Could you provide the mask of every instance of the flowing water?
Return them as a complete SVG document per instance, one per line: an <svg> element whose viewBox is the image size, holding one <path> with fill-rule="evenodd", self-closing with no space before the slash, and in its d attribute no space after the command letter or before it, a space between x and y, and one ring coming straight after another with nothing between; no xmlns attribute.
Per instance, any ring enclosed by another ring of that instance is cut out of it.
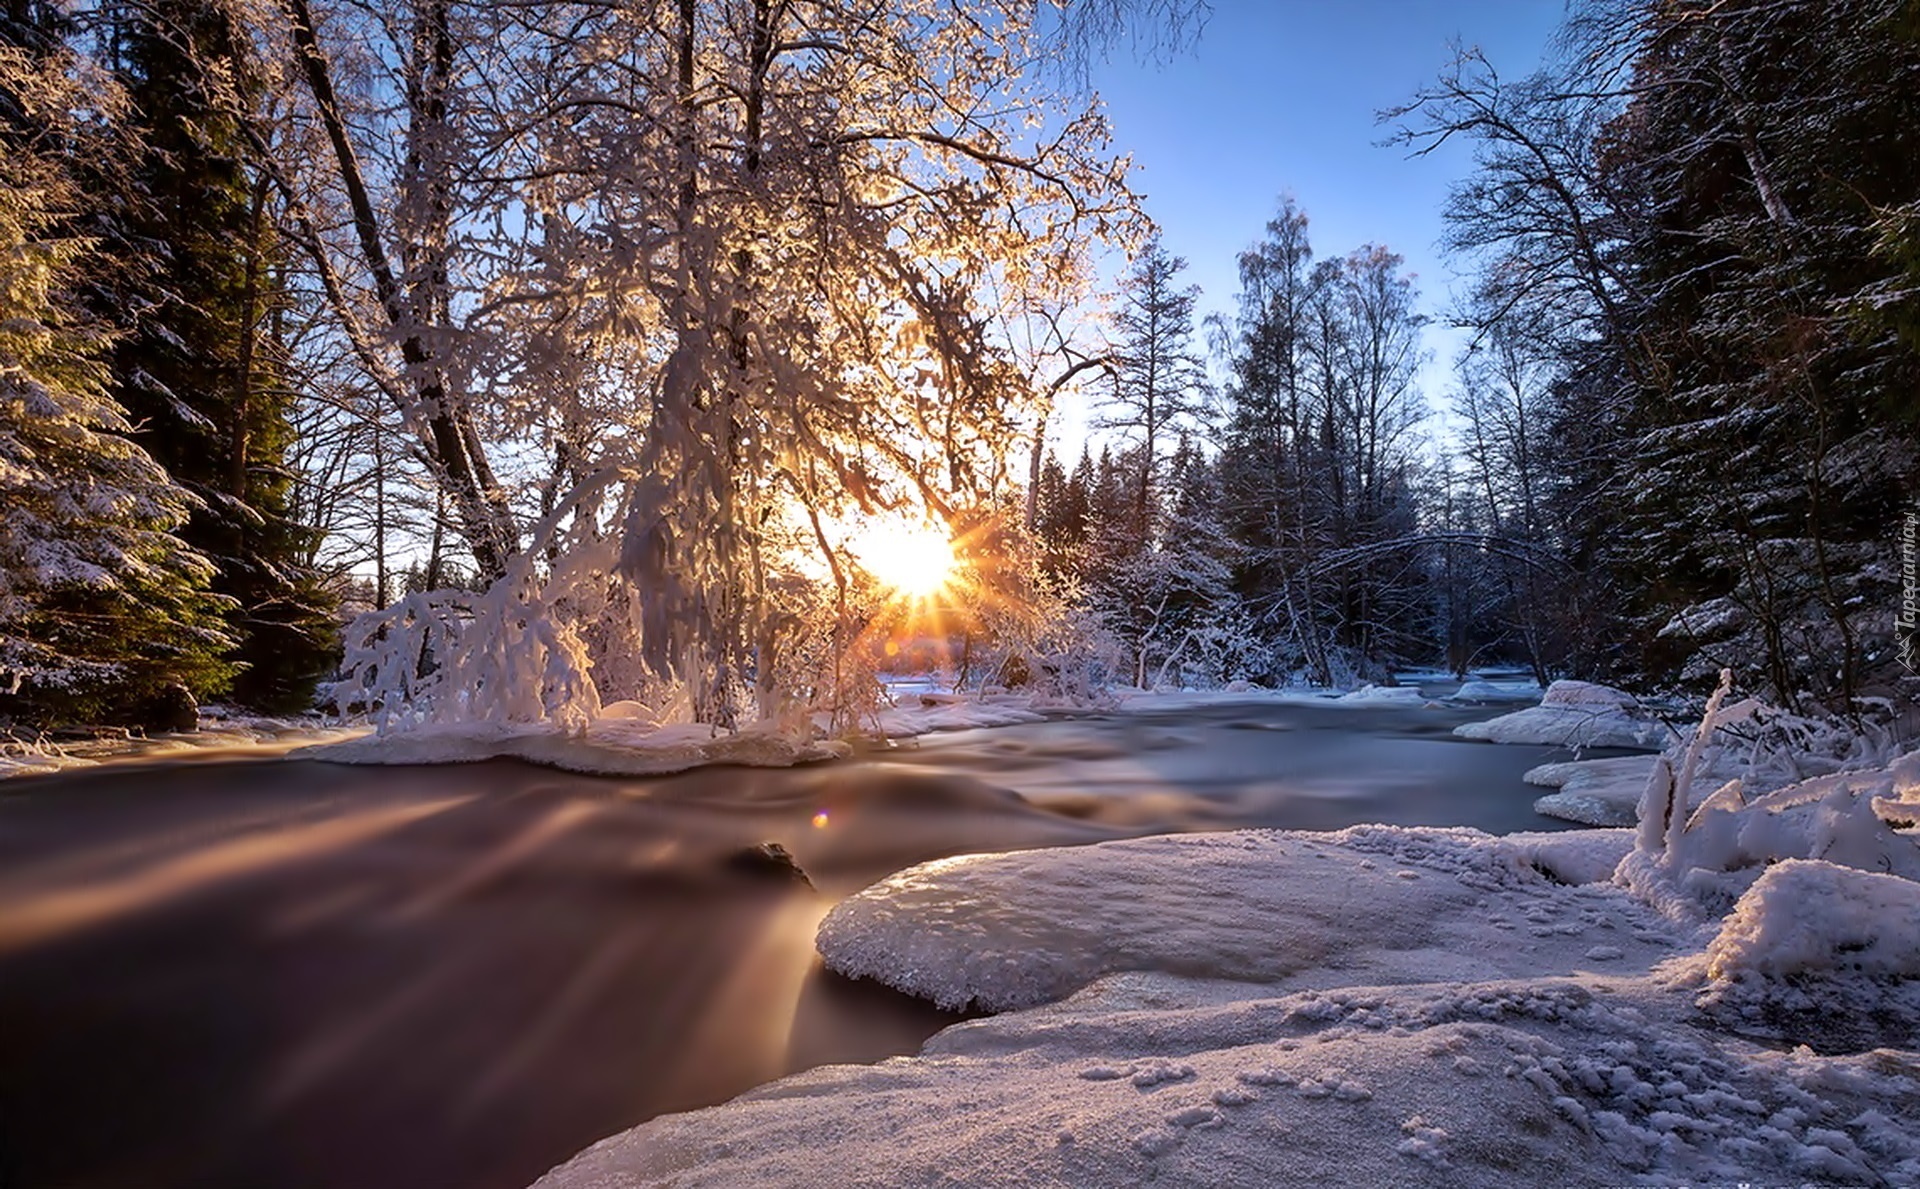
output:
<svg viewBox="0 0 1920 1189"><path fill-rule="evenodd" d="M1143 833L1252 826L1323 829L1370 821L1546 830L1519 774L1564 752L1454 741L1451 727L1495 711L1348 709L1251 702L959 732L798 770L715 769L650 780L586 778L508 762L432 768L352 768L313 762L193 758L111 766L0 785L0 1186L520 1187L588 1143L660 1113L711 1104L799 1068L908 1053L955 1017L880 988L822 973L811 947L813 927L836 899L912 862L966 852L1088 842ZM766 840L788 847L812 885L740 853Z"/></svg>

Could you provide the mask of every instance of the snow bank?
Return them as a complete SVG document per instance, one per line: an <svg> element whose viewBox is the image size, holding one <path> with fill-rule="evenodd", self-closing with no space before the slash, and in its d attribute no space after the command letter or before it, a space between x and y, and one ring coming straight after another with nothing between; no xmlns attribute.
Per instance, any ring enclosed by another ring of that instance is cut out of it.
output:
<svg viewBox="0 0 1920 1189"><path fill-rule="evenodd" d="M1077 987L1065 1000L948 1028L917 1057L815 1070L764 1087L720 1107L661 1118L590 1148L540 1182L543 1189L796 1183L817 1168L853 1184L1265 1186L1308 1183L1421 1186L1718 1182L1906 1184L1920 1180L1920 1142L1907 1122L1920 1087L1920 1057L1896 1051L1836 1056L1775 1052L1703 1027L1687 992L1648 970L1683 938L1614 885L1563 886L1535 870L1541 860L1595 872L1632 842L1627 830L1495 838L1471 831L1361 827L1332 836L1263 832L1153 839L925 864L848 901L822 925L821 946L838 968L873 968L890 981L949 1001L1031 1002Z"/></svg>
<svg viewBox="0 0 1920 1189"><path fill-rule="evenodd" d="M1741 898L1702 956L1675 963L1670 972L1678 986L1697 988L1696 1006L1720 1025L1739 1033L1838 1053L1920 1047L1920 882L1815 860L1787 860L1768 868Z"/></svg>
<svg viewBox="0 0 1920 1189"><path fill-rule="evenodd" d="M1639 799L1658 756L1639 755L1592 760L1557 762L1537 766L1522 775L1527 783L1559 790L1535 800L1534 809L1541 814L1594 826L1622 826L1634 823Z"/></svg>
<svg viewBox="0 0 1920 1189"><path fill-rule="evenodd" d="M570 733L546 724L445 723L420 725L405 731L368 735L297 749L289 758L367 765L404 765L478 762L498 758L513 758L584 774L627 776L665 775L717 763L776 768L847 755L846 745L828 741L804 741L767 730L716 734L710 726L690 724L659 726L642 716L596 719L584 732Z"/></svg>
<svg viewBox="0 0 1920 1189"><path fill-rule="evenodd" d="M1067 1005L957 1026L934 1038L920 1058L811 1070L707 1111L665 1117L594 1146L538 1183L545 1189L796 1184L823 1168L844 1184L1279 1186L1305 1184L1492 1187L1707 1182L1910 1184L1920 1175L1920 1147L1904 1120L1918 1070L1897 1057L1821 1058L1726 1048L1673 1025L1644 986L1619 982L1597 991L1558 980L1309 992L1207 1007L1159 1007L1150 1001L1180 989L1176 979L1113 984Z"/></svg>
<svg viewBox="0 0 1920 1189"><path fill-rule="evenodd" d="M1576 747L1664 748L1673 734L1663 723L1646 715L1631 694L1605 686L1585 682L1564 680L1554 682L1547 690L1540 704L1483 722L1461 725L1454 733L1462 738L1502 743Z"/></svg>
<svg viewBox="0 0 1920 1189"><path fill-rule="evenodd" d="M1142 970L1272 985L1327 978L1421 981L1574 969L1598 946L1646 958L1666 941L1635 938L1653 926L1618 896L1599 908L1595 891L1553 883L1606 878L1632 843L1624 830L1577 843L1537 834L1514 844L1479 832L1358 827L1332 835L1251 831L1132 839L1076 848L947 859L901 871L835 907L820 928L817 945L830 968L852 977L871 977L948 1007L1020 1008L1061 998L1110 973Z"/></svg>
<svg viewBox="0 0 1920 1189"><path fill-rule="evenodd" d="M1775 865L1802 858L1920 881L1920 839L1898 814L1904 802L1900 781L1911 760L1883 768L1816 777L1749 799L1738 779L1726 782L1695 805L1688 778L1661 757L1642 797L1636 847L1616 871L1617 880L1677 919L1710 920L1727 912Z"/></svg>
<svg viewBox="0 0 1920 1189"><path fill-rule="evenodd" d="M1821 776L1884 769L1894 758L1894 742L1886 730L1803 718L1752 699L1726 703L1730 689L1718 693L1710 725L1689 727L1673 735L1663 755L1674 774L1691 763L1687 811L1697 810L1709 792L1737 779L1744 799ZM1537 812L1591 825L1620 825L1635 821L1641 794L1658 760L1650 755L1543 764L1524 774L1527 781L1559 790L1534 802ZM1580 686L1561 703L1620 707L1614 692L1576 682L1558 684ZM1507 718L1478 726L1509 735L1515 729ZM1907 816L1920 818L1920 804L1913 805Z"/></svg>

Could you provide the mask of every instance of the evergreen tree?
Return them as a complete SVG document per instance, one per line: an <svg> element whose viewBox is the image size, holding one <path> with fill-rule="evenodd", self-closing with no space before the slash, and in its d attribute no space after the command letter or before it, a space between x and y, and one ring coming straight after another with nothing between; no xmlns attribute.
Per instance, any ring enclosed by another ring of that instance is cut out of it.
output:
<svg viewBox="0 0 1920 1189"><path fill-rule="evenodd" d="M95 78L87 95L67 72L71 60L44 42L34 54L0 43L0 290L0 481L0 694L0 717L24 724L107 719L168 727L191 726L194 693L217 687L227 677L218 601L205 591L210 565L168 532L184 520L193 502L147 454L127 439L127 421L107 393L106 335L80 312L74 294L92 245L65 232L80 202L72 165L78 153L103 150L88 132L108 96Z"/></svg>
<svg viewBox="0 0 1920 1189"><path fill-rule="evenodd" d="M1316 404L1310 377L1309 329L1331 272L1313 268L1307 216L1285 197L1261 241L1239 255L1240 308L1229 353L1230 379L1227 390L1227 431L1219 460L1223 523L1237 544L1235 588L1271 639L1285 642L1284 652L1318 685L1331 682L1332 612L1325 602L1320 560L1329 546L1334 487L1319 465Z"/></svg>
<svg viewBox="0 0 1920 1189"><path fill-rule="evenodd" d="M1804 696L1841 711L1872 684L1896 677L1890 634L1898 593L1885 564L1892 532L1920 480L1911 444L1919 424L1920 352L1893 337L1857 335L1844 312L1899 273L1874 251L1876 215L1920 197L1920 45L1898 35L1902 6L1878 0L1798 0L1774 4L1675 4L1647 12L1648 35L1633 68L1640 91L1610 129L1616 185L1644 215L1624 249L1635 276L1634 333L1660 371L1644 369L1628 425L1637 442L1620 475L1633 531L1618 560L1632 583L1653 658L1702 683L1730 664L1790 703Z"/></svg>
<svg viewBox="0 0 1920 1189"><path fill-rule="evenodd" d="M1588 667L1708 685L1723 666L1782 701L1850 712L1862 693L1892 693L1905 678L1891 644L1897 593L1887 561L1893 528L1920 480L1911 444L1920 425L1920 337L1913 333L1911 212L1920 204L1920 38L1912 0L1593 1L1573 9L1567 61L1520 83L1502 83L1484 59L1469 54L1405 112L1427 117L1404 136L1433 147L1457 133L1476 139L1480 173L1457 191L1449 210L1451 246L1480 257L1483 337L1500 321L1550 328L1548 359L1558 373L1544 402L1548 521L1562 526L1561 552L1580 581L1565 588L1563 621L1584 637L1569 653Z"/></svg>
<svg viewBox="0 0 1920 1189"><path fill-rule="evenodd" d="M1124 547L1134 554L1152 546L1158 530L1159 482L1164 452L1181 426L1192 424L1205 408L1206 375L1193 343L1193 311L1199 290L1177 282L1188 263L1166 251L1157 233L1148 242L1123 283L1122 306L1115 320L1121 341L1116 355L1114 392L1101 428L1123 430L1135 445L1133 473L1127 480L1132 511Z"/></svg>
<svg viewBox="0 0 1920 1189"><path fill-rule="evenodd" d="M140 151L124 201L108 225L117 249L136 265L106 293L124 329L111 355L115 392L137 426L137 440L200 501L180 534L217 566L212 588L232 600L228 628L237 643L232 697L244 707L282 713L305 709L333 660L332 601L304 560L310 552L309 532L291 520L292 475L286 464L292 395L281 376L279 352L266 330L278 293L279 250L272 231L265 178L251 176L239 121L250 96L244 45L226 8L207 0L165 0L130 11L121 38L126 86L137 116Z"/></svg>

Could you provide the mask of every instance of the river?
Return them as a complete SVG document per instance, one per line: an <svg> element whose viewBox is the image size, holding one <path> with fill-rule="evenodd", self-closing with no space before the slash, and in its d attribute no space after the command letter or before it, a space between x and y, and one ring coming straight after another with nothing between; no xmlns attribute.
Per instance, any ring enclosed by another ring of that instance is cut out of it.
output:
<svg viewBox="0 0 1920 1189"><path fill-rule="evenodd" d="M111 765L0 785L0 1186L520 1187L588 1143L659 1113L711 1104L799 1068L909 1053L955 1017L874 986L823 974L811 948L812 929L835 900L904 865L946 855L1184 830L1265 826L1324 829L1365 822L1478 826L1496 832L1564 826L1534 814L1522 771L1565 752L1458 742L1450 729L1495 710L1318 707L1254 701L957 732L790 771L722 768L647 780L581 777L512 762L385 769L213 755ZM765 840L788 847L812 885L737 856Z"/></svg>

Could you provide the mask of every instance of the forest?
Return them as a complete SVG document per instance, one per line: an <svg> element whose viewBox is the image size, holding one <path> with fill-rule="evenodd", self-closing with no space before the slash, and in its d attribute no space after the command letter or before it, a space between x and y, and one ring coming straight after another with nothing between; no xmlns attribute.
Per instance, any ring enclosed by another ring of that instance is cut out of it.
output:
<svg viewBox="0 0 1920 1189"><path fill-rule="evenodd" d="M277 715L328 705L572 724L629 697L720 727L870 706L890 640L937 636L978 684L1384 683L1404 667L1490 665L1705 693L1722 670L1788 708L1843 716L1912 696L1912 521L1920 502L1920 9L1912 0L1579 0L1546 66L1513 78L1468 46L1379 125L1404 154L1470 145L1475 169L1452 193L1446 249L1473 283L1443 318L1469 332L1444 390L1422 391L1424 306L1390 246L1312 244L1308 214L1286 197L1241 256L1234 316L1199 319L1183 261L1160 244L1086 77L1104 52L1178 53L1206 16L1198 0L584 0L527 6L487 0L150 0L114 4L0 0L0 717L20 731L80 723L177 728L210 701ZM903 600L862 561L861 538L928 529L950 544L957 574L923 600ZM1053 442L1049 419L1069 396L1098 410L1086 444Z"/></svg>

